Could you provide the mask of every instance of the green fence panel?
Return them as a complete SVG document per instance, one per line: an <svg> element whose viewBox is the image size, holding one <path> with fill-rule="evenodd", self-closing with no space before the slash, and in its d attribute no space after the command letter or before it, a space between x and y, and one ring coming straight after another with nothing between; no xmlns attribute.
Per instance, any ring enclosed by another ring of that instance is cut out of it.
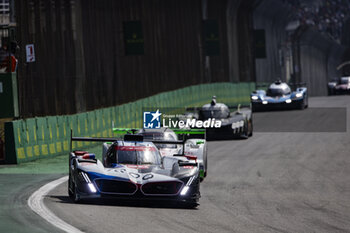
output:
<svg viewBox="0 0 350 233"><path fill-rule="evenodd" d="M22 121L15 121L13 124L14 136L14 140L16 148L15 151L17 155L16 159L18 163L19 162L22 161L26 161L25 144L26 144L23 129L23 125Z"/></svg>
<svg viewBox="0 0 350 233"><path fill-rule="evenodd" d="M57 121L56 117L47 117L46 119L47 123L49 140L47 142L49 151L49 155L55 155L59 152L57 152L57 147L56 143L57 139Z"/></svg>
<svg viewBox="0 0 350 233"><path fill-rule="evenodd" d="M110 136L109 133L110 128L112 128L112 124L109 124L108 122L108 118L110 122L110 116L111 108L108 108L100 110L100 114L101 126L102 136L104 137L108 137Z"/></svg>
<svg viewBox="0 0 350 233"><path fill-rule="evenodd" d="M122 114L123 106L118 106L116 107L114 112L116 117L113 119L114 123L114 127L125 127L124 124L124 115Z"/></svg>
<svg viewBox="0 0 350 233"><path fill-rule="evenodd" d="M80 136L81 136L80 134L80 130L78 130L78 114L74 114L76 115L71 115L69 119L69 127L72 132L73 137ZM71 142L72 148L74 150L76 150L79 146L76 141L72 141L74 142Z"/></svg>
<svg viewBox="0 0 350 233"><path fill-rule="evenodd" d="M59 116L57 117L58 135L58 147L61 146L62 150L62 152L69 152L70 136L70 131L69 122L70 116Z"/></svg>
<svg viewBox="0 0 350 233"><path fill-rule="evenodd" d="M98 137L102 137L103 132L102 121L102 111L100 110L96 110L95 112L94 110L95 117L96 129L97 131Z"/></svg>
<svg viewBox="0 0 350 233"><path fill-rule="evenodd" d="M90 136L92 137L96 137L98 132L97 131L97 126L95 116L96 115L92 113L94 112L87 112L84 121L85 121L84 125L85 125L88 131Z"/></svg>
<svg viewBox="0 0 350 233"><path fill-rule="evenodd" d="M26 128L27 144L25 147L26 156L30 161L33 157L38 158L40 157L40 149L38 145L37 130L37 125L35 117L30 119L27 119L25 120L26 124Z"/></svg>
<svg viewBox="0 0 350 233"><path fill-rule="evenodd" d="M84 113L65 116L42 117L13 121L5 124L6 147L11 149L6 149L6 161L9 163L19 163L50 156L55 156L59 154L65 153L70 150L70 130L72 130L74 136L113 137L112 126L117 127L142 127L143 123L143 113L144 109L153 110L168 108L198 107L210 102L213 95L217 96L218 102L222 102L228 105L246 104L250 104L250 94L255 88L255 83L214 83L212 84L203 84L184 88L148 97L134 102ZM95 144L87 142L72 142L72 149L81 149Z"/></svg>
<svg viewBox="0 0 350 233"><path fill-rule="evenodd" d="M37 137L40 153L40 157L44 157L49 155L49 150L47 142L49 141L49 134L47 124L47 120L46 118L40 117L41 118L36 118L37 130Z"/></svg>

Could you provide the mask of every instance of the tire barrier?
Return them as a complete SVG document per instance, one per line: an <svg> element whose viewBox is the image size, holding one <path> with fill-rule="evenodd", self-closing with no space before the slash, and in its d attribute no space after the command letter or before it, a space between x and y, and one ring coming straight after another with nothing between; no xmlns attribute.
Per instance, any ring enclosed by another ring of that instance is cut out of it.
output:
<svg viewBox="0 0 350 233"><path fill-rule="evenodd" d="M212 84L203 84L184 88L168 92L162 93L132 102L117 106L71 115L39 117L12 121L5 123L5 140L6 152L5 163L21 163L31 161L36 159L56 156L64 153L68 153L70 149L70 129L75 136L108 137L113 137L112 126L119 127L137 128L142 127L142 123L143 108L151 108L160 109L164 108L193 107L201 106L210 101L213 95L217 96L218 102L222 102L228 105L246 104L250 102L250 92L255 89L255 83L216 83ZM94 146L93 142L72 142L72 149L80 149Z"/></svg>

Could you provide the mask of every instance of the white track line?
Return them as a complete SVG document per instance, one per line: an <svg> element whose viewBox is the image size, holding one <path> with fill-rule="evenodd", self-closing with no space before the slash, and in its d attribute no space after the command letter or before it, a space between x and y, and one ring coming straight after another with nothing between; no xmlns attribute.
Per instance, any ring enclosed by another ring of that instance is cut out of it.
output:
<svg viewBox="0 0 350 233"><path fill-rule="evenodd" d="M83 232L73 226L65 222L61 219L59 218L46 207L43 200L46 195L53 189L64 182L68 180L68 175L63 177L46 184L32 194L29 198L27 203L32 210L47 221L56 227L66 232L75 233L81 233Z"/></svg>

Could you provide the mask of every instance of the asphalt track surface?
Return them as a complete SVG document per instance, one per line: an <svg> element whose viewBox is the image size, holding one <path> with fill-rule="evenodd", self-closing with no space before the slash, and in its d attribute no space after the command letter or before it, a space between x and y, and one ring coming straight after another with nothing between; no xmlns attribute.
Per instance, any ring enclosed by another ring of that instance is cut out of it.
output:
<svg viewBox="0 0 350 233"><path fill-rule="evenodd" d="M350 232L350 142L349 125L350 96L310 98L309 104L311 108L301 111L258 113L254 115L255 131L253 137L246 140L218 141L209 142L209 169L207 178L201 183L201 193L200 206L195 209L185 209L175 205L145 203L133 203L110 201L75 204L70 201L67 195L67 182L52 190L44 199L45 205L61 219L85 232ZM24 221L29 225L48 227L37 215L37 220ZM281 133L278 129L285 124L289 125ZM327 108L336 108L337 114ZM288 132L288 129L296 129L297 132ZM56 231L53 227L50 232Z"/></svg>
<svg viewBox="0 0 350 233"><path fill-rule="evenodd" d="M58 174L47 174L43 175L33 174L0 174L0 233L22 233L33 232L37 233L56 232L56 228L35 214L33 212L27 205L27 201L30 195L34 192L41 186L49 182L62 176Z"/></svg>

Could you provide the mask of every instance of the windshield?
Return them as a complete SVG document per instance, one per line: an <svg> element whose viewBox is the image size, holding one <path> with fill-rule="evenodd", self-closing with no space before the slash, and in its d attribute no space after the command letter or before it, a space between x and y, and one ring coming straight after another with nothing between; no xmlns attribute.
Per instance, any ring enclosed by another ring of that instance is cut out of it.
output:
<svg viewBox="0 0 350 233"><path fill-rule="evenodd" d="M290 94L290 89L286 88L288 89L276 88L269 88L267 91L267 95L270 96L274 97L277 96L281 96Z"/></svg>
<svg viewBox="0 0 350 233"><path fill-rule="evenodd" d="M122 164L132 164L139 165L146 164L159 165L160 163L160 155L158 151L154 147L138 146L117 146L116 149L117 153L116 154L116 162Z"/></svg>

